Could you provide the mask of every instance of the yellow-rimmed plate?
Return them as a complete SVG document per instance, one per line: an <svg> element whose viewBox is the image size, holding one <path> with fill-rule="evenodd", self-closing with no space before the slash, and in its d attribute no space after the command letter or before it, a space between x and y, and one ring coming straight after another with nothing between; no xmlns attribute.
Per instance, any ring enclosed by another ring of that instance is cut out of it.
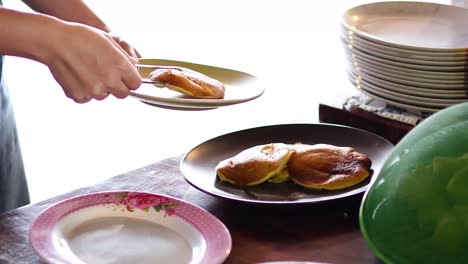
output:
<svg viewBox="0 0 468 264"><path fill-rule="evenodd" d="M256 76L240 71L206 65L187 62L161 59L151 59L145 58L140 60L140 64L155 65L167 65L183 67L199 72L222 82L225 86L225 97L222 99L199 99L186 96L178 92L170 90L166 88L159 88L150 84L142 84L140 88L135 91L131 92L132 96L143 102L162 107L182 109L208 109L237 104L246 102L254 99L262 95L264 91L264 87ZM143 78L147 78L153 69L148 68L140 68L139 71Z"/></svg>

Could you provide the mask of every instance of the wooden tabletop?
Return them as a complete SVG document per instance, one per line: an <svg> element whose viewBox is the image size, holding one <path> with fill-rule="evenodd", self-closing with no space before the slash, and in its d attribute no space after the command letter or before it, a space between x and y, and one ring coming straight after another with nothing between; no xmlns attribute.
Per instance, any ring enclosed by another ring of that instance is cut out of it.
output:
<svg viewBox="0 0 468 264"><path fill-rule="evenodd" d="M232 250L225 263L246 264L277 261L305 261L325 263L379 263L378 259L369 249L360 232L357 212L363 195L357 195L343 199L315 204L291 205L262 205L236 202L208 195L189 185L184 179L179 170L179 157L173 157L111 178L95 185L86 187L37 203L26 206L0 215L0 263L41 263L39 256L33 250L28 240L28 230L31 223L43 210L57 202L73 196L100 191L123 190L152 192L164 194L179 198L206 209L221 220L230 231L232 238Z"/></svg>

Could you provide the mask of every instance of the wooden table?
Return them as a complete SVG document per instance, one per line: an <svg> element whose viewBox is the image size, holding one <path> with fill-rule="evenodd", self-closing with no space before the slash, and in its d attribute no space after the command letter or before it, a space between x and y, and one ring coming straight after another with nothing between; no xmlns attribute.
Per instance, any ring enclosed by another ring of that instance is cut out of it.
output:
<svg viewBox="0 0 468 264"><path fill-rule="evenodd" d="M202 207L218 217L227 227L231 233L233 244L232 251L225 263L245 264L273 261L305 261L331 263L379 263L378 259L369 249L360 232L358 220L358 210L363 195L357 195L345 199L308 205L261 205L235 202L208 195L189 185L184 179L179 170L179 157L173 157L111 178L95 185L86 187L37 203L26 206L0 215L0 263L42 263L28 242L28 230L31 223L40 213L49 206L66 198L82 194L100 191L119 190L145 191L165 194L179 198Z"/></svg>

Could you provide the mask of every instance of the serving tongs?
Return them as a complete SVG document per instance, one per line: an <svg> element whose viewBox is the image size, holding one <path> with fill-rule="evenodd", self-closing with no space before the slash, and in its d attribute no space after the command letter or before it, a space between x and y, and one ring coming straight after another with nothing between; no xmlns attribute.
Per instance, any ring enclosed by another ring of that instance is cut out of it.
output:
<svg viewBox="0 0 468 264"><path fill-rule="evenodd" d="M182 71L182 68L175 66L157 65L138 64L135 64L135 67L140 68L149 68L155 70L160 69L164 69L177 70ZM142 81L142 83L151 84L165 84L164 82L154 81L147 78L143 78Z"/></svg>

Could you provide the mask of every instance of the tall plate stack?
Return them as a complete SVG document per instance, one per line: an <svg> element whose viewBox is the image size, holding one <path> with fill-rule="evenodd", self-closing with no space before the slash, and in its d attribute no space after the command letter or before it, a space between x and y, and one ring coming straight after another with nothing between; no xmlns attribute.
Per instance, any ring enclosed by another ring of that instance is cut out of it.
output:
<svg viewBox="0 0 468 264"><path fill-rule="evenodd" d="M433 113L452 105L468 101L468 9L448 5L420 2L378 2L359 6L349 9L342 17L342 32L341 39L344 45L348 63L348 75L352 84L363 93L392 105L405 109L429 113Z"/></svg>

